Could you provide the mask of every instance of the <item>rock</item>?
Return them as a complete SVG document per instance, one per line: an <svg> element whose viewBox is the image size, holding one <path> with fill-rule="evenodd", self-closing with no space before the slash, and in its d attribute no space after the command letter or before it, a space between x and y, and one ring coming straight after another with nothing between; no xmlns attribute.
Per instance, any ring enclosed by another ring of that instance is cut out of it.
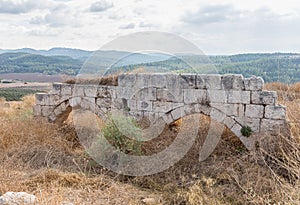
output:
<svg viewBox="0 0 300 205"><path fill-rule="evenodd" d="M0 199L0 204L7 205L34 205L36 201L36 197L33 195L23 192L8 192L1 196Z"/></svg>
<svg viewBox="0 0 300 205"><path fill-rule="evenodd" d="M159 200L158 200L154 198L146 198L141 201L146 205L156 205L160 203Z"/></svg>

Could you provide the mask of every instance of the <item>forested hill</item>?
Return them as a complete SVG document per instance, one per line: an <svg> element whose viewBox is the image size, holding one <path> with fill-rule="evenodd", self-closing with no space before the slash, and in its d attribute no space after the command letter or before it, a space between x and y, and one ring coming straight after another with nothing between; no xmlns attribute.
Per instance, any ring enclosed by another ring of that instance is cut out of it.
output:
<svg viewBox="0 0 300 205"><path fill-rule="evenodd" d="M165 56L156 54L148 55L141 54L129 55L126 60L122 60L114 66L111 72L122 70L126 71L145 67L155 71L166 70L171 70L178 73L189 72L193 72L202 73L213 67L215 73L225 74L226 73L232 73L243 74L246 78L254 75L263 77L266 82L279 81L289 83L300 82L300 54L286 53L275 53L267 54L243 54L223 56L210 56L203 61L199 61L200 56L189 55L179 56L179 58ZM35 50L30 53L13 51L0 54L0 73L30 73L59 74L76 75L79 71L87 58L88 51L67 49L48 50L47 55L33 54ZM125 54L118 51L100 51L98 61L111 63L111 55L122 56ZM60 53L63 55L54 55L54 51ZM191 61L194 68L188 67ZM180 60L183 59L188 61Z"/></svg>
<svg viewBox="0 0 300 205"><path fill-rule="evenodd" d="M73 75L77 74L83 63L81 60L75 59L68 56L48 56L38 55L26 53L4 53L0 55L0 73L43 73L52 75L53 74L62 74Z"/></svg>

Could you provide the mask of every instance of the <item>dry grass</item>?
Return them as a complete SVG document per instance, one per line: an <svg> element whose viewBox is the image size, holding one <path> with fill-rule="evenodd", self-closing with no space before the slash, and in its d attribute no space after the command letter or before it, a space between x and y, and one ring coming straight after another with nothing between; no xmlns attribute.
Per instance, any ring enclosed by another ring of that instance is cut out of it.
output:
<svg viewBox="0 0 300 205"><path fill-rule="evenodd" d="M286 137L282 135L274 136L262 136L261 147L255 152L248 152L238 139L228 129L223 133L221 141L211 156L203 162L198 162L198 152L203 143L211 120L205 116L198 116L202 123L196 142L186 156L172 167L165 171L151 176L137 177L120 176L110 172L95 163L85 152L78 141L74 128L67 124L61 127L43 120L32 117L31 106L34 100L33 96L26 97L22 103L12 102L8 108L4 100L0 100L0 187L0 194L9 191L24 191L37 195L40 204L59 204L64 201L70 201L76 204L143 204L142 198L156 198L156 204L187 204L191 205L208 204L300 204L300 124L299 85L293 85L289 86L275 83L266 85L266 89L281 91L280 103L287 105L292 137ZM178 121L166 128L160 137L143 146L143 150L146 154L157 152L165 148L173 141L182 123Z"/></svg>

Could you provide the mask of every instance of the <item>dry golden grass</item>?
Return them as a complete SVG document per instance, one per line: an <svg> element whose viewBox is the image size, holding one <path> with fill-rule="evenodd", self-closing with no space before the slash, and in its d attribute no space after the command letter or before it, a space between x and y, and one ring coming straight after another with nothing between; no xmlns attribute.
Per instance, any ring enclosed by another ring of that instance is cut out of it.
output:
<svg viewBox="0 0 300 205"><path fill-rule="evenodd" d="M261 147L255 152L248 152L238 139L227 129L223 134L221 140L213 154L203 162L198 162L198 152L203 143L211 120L205 116L198 116L202 121L197 140L186 156L172 167L165 171L151 176L135 177L120 176L110 172L95 163L85 152L78 141L74 128L68 124L60 127L39 118L33 118L31 108L34 101L34 96L26 97L22 103L12 102L9 108L4 106L5 101L0 99L0 130L0 194L9 191L23 191L34 194L38 197L39 204L59 204L64 201L70 201L76 204L144 204L141 199L148 198L154 198L157 204L186 204L190 205L213 204L300 204L300 124L299 89L300 85L281 85L275 83L265 85L268 90L282 91L280 100L281 104L287 105L292 137L286 137L282 135L274 136L262 136ZM161 150L172 142L181 126L181 122L177 121L165 129L160 137L143 147L145 153L151 153ZM283 96L283 91L289 92Z"/></svg>

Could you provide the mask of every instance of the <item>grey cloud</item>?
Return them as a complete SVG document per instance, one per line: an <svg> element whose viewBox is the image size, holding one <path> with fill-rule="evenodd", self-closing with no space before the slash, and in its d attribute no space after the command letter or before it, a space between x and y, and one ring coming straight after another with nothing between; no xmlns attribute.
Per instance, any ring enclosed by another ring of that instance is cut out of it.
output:
<svg viewBox="0 0 300 205"><path fill-rule="evenodd" d="M51 27L63 27L67 26L74 27L80 27L81 25L80 20L78 20L78 18L77 14L73 12L73 11L62 5L63 6L57 7L51 11L52 12L44 16L38 16L31 19L30 22L32 24L43 25L47 25Z"/></svg>
<svg viewBox="0 0 300 205"><path fill-rule="evenodd" d="M128 23L130 24L122 25L118 28L123 29L134 29L135 28L135 24L133 23Z"/></svg>
<svg viewBox="0 0 300 205"><path fill-rule="evenodd" d="M229 20L231 20L239 18L241 11L236 10L233 6L229 5L216 5L212 6L207 6L200 8L197 12L193 13L192 12L188 12L183 16L182 20L187 23L190 23L200 25L223 22Z"/></svg>
<svg viewBox="0 0 300 205"><path fill-rule="evenodd" d="M140 22L139 25L139 27L144 28L149 28L155 26L153 24L144 22Z"/></svg>
<svg viewBox="0 0 300 205"><path fill-rule="evenodd" d="M89 10L92 12L102 12L107 10L113 7L114 6L112 2L109 2L105 0L101 0L99 1L98 1L94 3L91 5Z"/></svg>
<svg viewBox="0 0 300 205"><path fill-rule="evenodd" d="M8 13L13 14L26 13L38 8L45 8L45 7L40 1L28 0L18 1L14 1L0 0L0 13Z"/></svg>

